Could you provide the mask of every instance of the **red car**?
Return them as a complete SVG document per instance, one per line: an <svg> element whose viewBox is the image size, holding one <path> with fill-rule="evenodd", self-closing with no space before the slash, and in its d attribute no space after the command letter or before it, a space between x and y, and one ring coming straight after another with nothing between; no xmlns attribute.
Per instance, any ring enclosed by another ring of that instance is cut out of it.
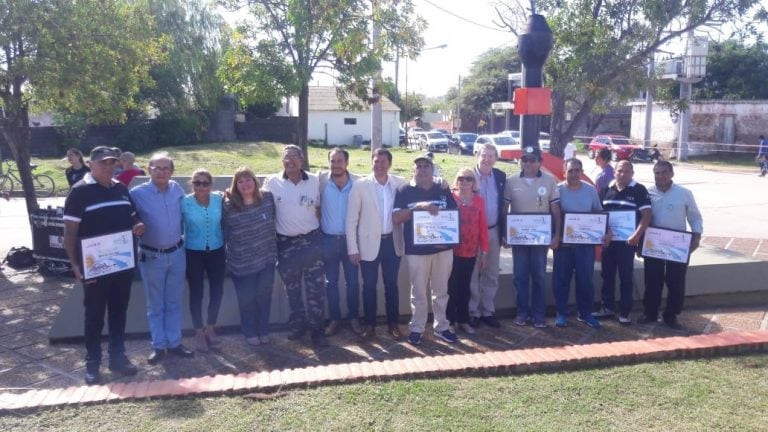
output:
<svg viewBox="0 0 768 432"><path fill-rule="evenodd" d="M632 144L629 138L621 135L598 135L593 138L588 147L588 154L591 159L595 158L597 153L603 148L607 148L612 152L612 161L625 160L629 160L635 149L642 149L642 147Z"/></svg>

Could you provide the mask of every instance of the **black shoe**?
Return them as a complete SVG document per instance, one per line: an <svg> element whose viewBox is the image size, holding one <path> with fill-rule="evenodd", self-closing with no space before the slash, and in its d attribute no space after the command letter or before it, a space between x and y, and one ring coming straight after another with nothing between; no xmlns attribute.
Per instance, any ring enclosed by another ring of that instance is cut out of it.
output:
<svg viewBox="0 0 768 432"><path fill-rule="evenodd" d="M110 361L109 366L109 370L114 373L119 374L125 376L132 376L137 374L138 370L126 357L124 357L114 361Z"/></svg>
<svg viewBox="0 0 768 432"><path fill-rule="evenodd" d="M485 316L481 318L483 323L493 328L500 328L501 324L497 318L493 316Z"/></svg>
<svg viewBox="0 0 768 432"><path fill-rule="evenodd" d="M303 337L307 331L307 327L303 327L301 328L292 330L290 334L286 337L290 340L298 340L302 338L304 338Z"/></svg>
<svg viewBox="0 0 768 432"><path fill-rule="evenodd" d="M683 330L683 327L679 322L676 317L673 317L669 318L664 318L663 321L665 325L672 329L677 330Z"/></svg>
<svg viewBox="0 0 768 432"><path fill-rule="evenodd" d="M658 317L655 317L646 315L642 315L636 322L639 324L644 324L644 325L657 323L656 322L658 321Z"/></svg>
<svg viewBox="0 0 768 432"><path fill-rule="evenodd" d="M162 349L154 349L152 353L148 356L147 363L151 365L155 365L161 362L165 358L166 354L166 350Z"/></svg>
<svg viewBox="0 0 768 432"><path fill-rule="evenodd" d="M86 367L84 378L86 385L98 385L101 381L99 366L92 367Z"/></svg>
<svg viewBox="0 0 768 432"><path fill-rule="evenodd" d="M481 318L472 316L469 320L469 325L475 328L478 328L480 325L480 319Z"/></svg>
<svg viewBox="0 0 768 432"><path fill-rule="evenodd" d="M330 346L327 339L324 334L323 332L313 332L312 337L312 341L313 345L317 348L324 348Z"/></svg>
<svg viewBox="0 0 768 432"><path fill-rule="evenodd" d="M168 353L175 356L183 358L194 358L195 354L194 351L188 349L181 344L173 348L168 348Z"/></svg>

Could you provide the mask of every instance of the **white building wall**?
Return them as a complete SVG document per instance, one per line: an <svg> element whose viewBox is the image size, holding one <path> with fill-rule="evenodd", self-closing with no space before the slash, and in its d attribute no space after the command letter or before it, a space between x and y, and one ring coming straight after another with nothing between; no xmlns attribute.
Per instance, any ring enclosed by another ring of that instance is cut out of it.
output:
<svg viewBox="0 0 768 432"><path fill-rule="evenodd" d="M371 139L371 115L370 111L362 112L319 111L309 112L308 139L327 140L329 146L349 146L354 144L354 135L361 135L363 141ZM382 112L382 143L387 146L397 146L399 137L399 127L397 119L398 112ZM345 124L344 119L355 119L357 124L351 125Z"/></svg>

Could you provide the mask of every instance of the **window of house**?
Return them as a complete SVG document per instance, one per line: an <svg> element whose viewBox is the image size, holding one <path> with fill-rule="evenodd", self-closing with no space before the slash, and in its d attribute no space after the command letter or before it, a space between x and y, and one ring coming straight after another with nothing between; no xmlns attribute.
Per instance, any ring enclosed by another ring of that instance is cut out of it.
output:
<svg viewBox="0 0 768 432"><path fill-rule="evenodd" d="M358 119L354 118L344 118L344 124L347 125L356 125L357 121L356 120Z"/></svg>

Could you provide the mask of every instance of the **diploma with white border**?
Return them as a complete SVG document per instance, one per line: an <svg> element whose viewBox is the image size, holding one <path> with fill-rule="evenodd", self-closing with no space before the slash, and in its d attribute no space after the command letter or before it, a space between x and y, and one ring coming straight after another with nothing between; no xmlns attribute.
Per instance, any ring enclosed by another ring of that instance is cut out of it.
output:
<svg viewBox="0 0 768 432"><path fill-rule="evenodd" d="M565 213L564 217L563 232L563 244L574 244L595 245L602 244L604 239L608 223L608 213Z"/></svg>
<svg viewBox="0 0 768 432"><path fill-rule="evenodd" d="M508 214L506 236L507 244L512 245L550 245L552 236L552 223L551 214L535 213L533 214Z"/></svg>
<svg viewBox="0 0 768 432"><path fill-rule="evenodd" d="M432 215L427 211L413 211L413 237L414 245L422 246L429 245L459 245L460 237L459 210L440 210L437 215Z"/></svg>
<svg viewBox="0 0 768 432"><path fill-rule="evenodd" d="M83 267L83 278L86 280L134 268L135 266L133 235L131 230L81 239L81 248Z"/></svg>
<svg viewBox="0 0 768 432"><path fill-rule="evenodd" d="M680 263L688 263L690 255L690 251L693 235L691 232L667 229L655 227L648 227L645 231L641 254L642 256Z"/></svg>

